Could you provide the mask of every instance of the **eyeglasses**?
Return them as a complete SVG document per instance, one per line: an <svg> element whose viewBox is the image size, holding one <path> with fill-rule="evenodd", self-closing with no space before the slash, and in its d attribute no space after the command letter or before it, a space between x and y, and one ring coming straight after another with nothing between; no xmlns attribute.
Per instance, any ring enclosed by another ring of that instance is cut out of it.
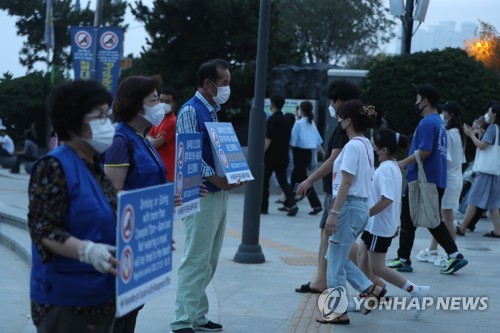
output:
<svg viewBox="0 0 500 333"><path fill-rule="evenodd" d="M84 117L86 121L84 122L88 124L90 122L96 120L100 120L100 123L103 124L109 119L111 119L111 115L109 114L105 114L102 113L98 114L88 114Z"/></svg>

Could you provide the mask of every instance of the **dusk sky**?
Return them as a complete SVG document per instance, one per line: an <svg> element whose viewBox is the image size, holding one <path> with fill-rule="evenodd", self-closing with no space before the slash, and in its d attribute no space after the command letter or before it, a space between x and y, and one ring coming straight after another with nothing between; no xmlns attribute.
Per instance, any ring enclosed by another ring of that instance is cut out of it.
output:
<svg viewBox="0 0 500 333"><path fill-rule="evenodd" d="M429 6L426 19L419 28L425 30L432 26L444 21L453 21L457 23L457 29L464 22L472 22L477 24L479 19L495 26L500 31L500 0L430 0ZM24 75L27 71L19 63L19 52L22 46L23 38L16 36L15 18L8 16L5 11L0 11L0 30L2 33L0 36L0 45L2 45L0 68L0 75L7 71L12 72L15 77ZM136 22L128 9L126 16L126 20L129 25L129 29L125 35L124 56L132 53L137 56L140 52L142 47L145 43L146 34L139 22ZM401 42L395 39L392 44L384 48L386 52L393 53ZM399 35L401 29L399 20L397 20L398 24L395 30ZM151 6L154 0L143 0L144 3ZM91 8L95 8L95 0L91 0ZM389 6L389 0L384 0L387 7ZM82 6L86 4L86 0L81 0ZM45 69L43 65L39 65L38 69Z"/></svg>

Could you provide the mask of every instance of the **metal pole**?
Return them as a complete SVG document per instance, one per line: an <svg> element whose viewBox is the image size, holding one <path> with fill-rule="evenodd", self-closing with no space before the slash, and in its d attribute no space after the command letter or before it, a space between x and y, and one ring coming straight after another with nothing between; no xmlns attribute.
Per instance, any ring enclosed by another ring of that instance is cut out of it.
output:
<svg viewBox="0 0 500 333"><path fill-rule="evenodd" d="M403 29L402 33L402 37L401 54L411 54L411 42L413 30L413 22L414 0L406 0L405 14L402 18Z"/></svg>
<svg viewBox="0 0 500 333"><path fill-rule="evenodd" d="M254 99L250 117L248 145L248 163L255 179L246 186L244 208L242 241L234 258L234 261L240 263L262 263L266 261L259 242L260 218L260 208L262 196L264 165L264 153L265 131L261 131L266 125L266 116L264 110L264 101L268 54L270 19L271 4L270 0L260 0L260 7L256 71L254 93Z"/></svg>
<svg viewBox="0 0 500 333"><path fill-rule="evenodd" d="M97 41L98 31L99 28L101 24L102 8L102 0L97 0L95 14L94 18L93 49L93 60L91 68L91 80L95 80L96 74L97 52L97 45L99 41Z"/></svg>
<svg viewBox="0 0 500 333"><path fill-rule="evenodd" d="M102 0L97 0L96 7L96 9L94 19L94 27L100 27L101 23L102 9Z"/></svg>

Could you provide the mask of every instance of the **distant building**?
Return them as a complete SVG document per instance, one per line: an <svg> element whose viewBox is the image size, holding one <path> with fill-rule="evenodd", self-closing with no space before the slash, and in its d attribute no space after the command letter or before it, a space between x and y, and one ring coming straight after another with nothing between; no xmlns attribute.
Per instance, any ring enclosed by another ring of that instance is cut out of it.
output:
<svg viewBox="0 0 500 333"><path fill-rule="evenodd" d="M460 30L455 30L456 22L448 21L444 21L437 25L431 25L425 27L421 26L413 37L411 50L412 52L427 51L434 49L443 49L447 47L465 48L465 41L469 40L475 37L475 32L478 27L474 22L465 22L460 25ZM396 53L400 53L400 48L399 44Z"/></svg>

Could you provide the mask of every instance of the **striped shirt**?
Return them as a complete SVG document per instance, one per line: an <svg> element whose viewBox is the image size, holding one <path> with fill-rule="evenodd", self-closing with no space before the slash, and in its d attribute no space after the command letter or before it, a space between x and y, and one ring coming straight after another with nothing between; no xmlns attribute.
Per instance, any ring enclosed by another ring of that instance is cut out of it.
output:
<svg viewBox="0 0 500 333"><path fill-rule="evenodd" d="M184 105L180 110L178 114L177 121L177 133L198 133L198 125L197 120L196 111L193 107L189 105ZM218 122L217 113L221 109L220 105L213 106L205 99L198 90L195 95L206 107L210 111L210 115L213 122ZM215 170L211 167L202 159L202 177L207 177L215 175Z"/></svg>

